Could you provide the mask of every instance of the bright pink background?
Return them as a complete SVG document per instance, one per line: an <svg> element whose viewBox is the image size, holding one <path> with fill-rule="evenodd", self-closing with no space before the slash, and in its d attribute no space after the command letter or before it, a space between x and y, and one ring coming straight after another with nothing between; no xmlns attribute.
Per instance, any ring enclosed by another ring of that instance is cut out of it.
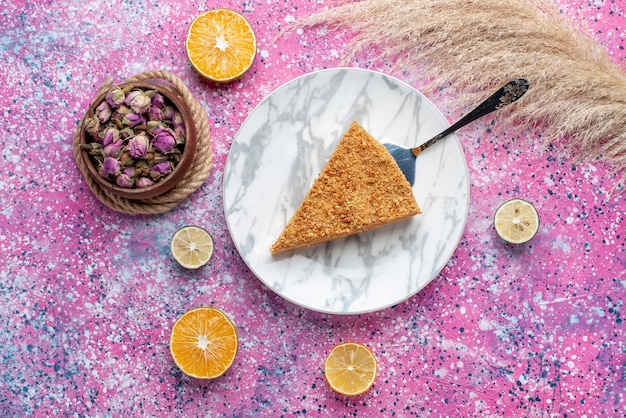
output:
<svg viewBox="0 0 626 418"><path fill-rule="evenodd" d="M304 310L278 297L251 274L238 255L227 230L222 207L222 177L227 154L242 122L259 102L281 84L310 71L336 66L350 36L319 37L315 31L291 34L272 43L281 27L337 3L330 0L198 1L21 1L0 6L0 203L0 355L0 415L157 416L511 416L619 416L626 414L626 334L622 316L626 297L626 204L623 195L607 195L619 179L601 162L573 164L550 149L543 151L537 138L490 133L485 121L459 133L469 168L471 195L468 222L457 251L439 276L419 294L394 307L368 315L337 317ZM170 70L182 78L209 114L215 158L214 170L204 186L169 213L156 216L125 216L105 208L88 189L72 159L72 131L107 75L118 81L150 68ZM213 7L228 7L246 15L258 37L258 57L251 71L240 81L220 86L201 80L187 63L183 42L192 17ZM205 304L221 307L236 321L240 336L240 351L233 367L222 377L209 382L186 378L173 364L168 349L169 330L177 317L191 308ZM369 346L379 360L380 370L374 388L353 400L332 393L323 379L323 360L335 343L358 340ZM624 67L624 3L558 0L566 16L587 25L616 61ZM540 211L542 227L530 245L513 248L502 243L492 231L491 217L498 205L514 195L532 201ZM171 260L167 242L174 231L187 223L206 227L215 237L216 252L210 265L197 272L184 271ZM446 107L443 95L428 97L443 110L450 121L460 116ZM363 59L359 64L403 78L389 67ZM421 80L405 80L419 88Z"/></svg>

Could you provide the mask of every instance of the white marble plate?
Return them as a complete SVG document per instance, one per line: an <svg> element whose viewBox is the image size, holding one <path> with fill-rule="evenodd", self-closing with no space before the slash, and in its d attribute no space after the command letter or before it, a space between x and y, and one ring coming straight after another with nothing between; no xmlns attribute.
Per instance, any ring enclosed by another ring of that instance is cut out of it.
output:
<svg viewBox="0 0 626 418"><path fill-rule="evenodd" d="M356 120L376 138L388 138L399 144L413 146L424 142L448 126L446 119L425 97L408 85L390 76L362 69L330 69L307 74L287 83L265 98L251 113L241 127L229 153L224 175L224 204L227 224L237 249L254 274L268 287L289 301L315 311L338 314L353 314L371 312L402 302L420 290L436 277L455 251L466 223L469 200L468 172L462 149L453 135L430 148L417 158L414 193L423 213L413 218L363 233L278 256L271 256L269 249L295 211L352 121Z"/></svg>

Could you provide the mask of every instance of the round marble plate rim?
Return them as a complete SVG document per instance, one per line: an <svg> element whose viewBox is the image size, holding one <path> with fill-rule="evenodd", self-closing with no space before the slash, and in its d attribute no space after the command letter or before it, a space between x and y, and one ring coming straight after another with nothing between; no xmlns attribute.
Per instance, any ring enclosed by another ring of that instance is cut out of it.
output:
<svg viewBox="0 0 626 418"><path fill-rule="evenodd" d="M469 178L469 172L466 159L461 144L455 134L450 134L446 142L454 141L462 158L466 197L466 206L463 212L463 218L460 224L459 233L450 253L437 271L433 271L432 275L423 285L412 292L407 293L404 297L393 302L362 310L340 311L322 308L290 297L282 293L273 287L269 281L265 280L242 254L239 243L233 233L230 218L227 213L226 200L227 190L226 185L227 173L232 162L230 151L227 157L224 168L223 183L223 192L222 199L224 208L226 224L234 244L240 256L246 265L254 275L258 279L275 294L297 306L313 311L325 314L344 315L342 316L365 314L380 311L404 302L414 296L422 290L438 276L454 254L463 235L468 217L470 197ZM338 67L318 70L303 74L287 81L272 91L256 105L241 124L230 147L237 142L240 134L251 119L256 111L261 108L268 99L291 85L307 78L316 76L322 73L331 73L341 71L366 73L372 75L389 79L413 91L420 96L423 101L427 103L436 116L441 117L446 126L451 126L441 111L421 92L407 83L393 76L378 71L359 68Z"/></svg>

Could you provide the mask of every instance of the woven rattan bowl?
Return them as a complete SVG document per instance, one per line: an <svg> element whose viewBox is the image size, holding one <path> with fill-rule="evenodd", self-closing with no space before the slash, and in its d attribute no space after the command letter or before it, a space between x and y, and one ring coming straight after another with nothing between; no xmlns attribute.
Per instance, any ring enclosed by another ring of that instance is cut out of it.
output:
<svg viewBox="0 0 626 418"><path fill-rule="evenodd" d="M177 185L184 177L193 163L196 151L197 141L197 132L193 118L188 108L175 90L168 85L145 81L146 82L123 83L116 85L123 89L130 87L145 90L157 90L169 104L179 111L184 122L186 140L181 153L181 158L171 172L161 179L150 186L142 188L125 188L121 187L99 174L96 161L86 149L81 150L81 156L89 175L105 192L125 198L139 200L157 197L169 191ZM87 121L94 116L99 105L107 99L108 91L96 98L89 108L83 122L80 132L80 146L94 142L91 136L86 130Z"/></svg>

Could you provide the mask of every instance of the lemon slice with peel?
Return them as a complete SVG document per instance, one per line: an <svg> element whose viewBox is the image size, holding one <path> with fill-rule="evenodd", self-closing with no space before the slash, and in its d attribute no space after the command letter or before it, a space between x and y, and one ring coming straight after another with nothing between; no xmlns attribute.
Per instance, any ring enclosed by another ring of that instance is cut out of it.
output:
<svg viewBox="0 0 626 418"><path fill-rule="evenodd" d="M374 383L377 373L377 362L375 357L371 351L365 346L358 343L349 342L340 344L333 348L326 359L324 368L326 380L332 389L341 394L349 396L354 396L362 394L371 388Z"/></svg>
<svg viewBox="0 0 626 418"><path fill-rule="evenodd" d="M516 198L504 202L496 211L494 217L494 225L496 232L504 241L514 244L520 244L525 243L534 237L538 230L540 222L538 213L534 206L529 202L522 199Z"/></svg>
<svg viewBox="0 0 626 418"><path fill-rule="evenodd" d="M196 269L201 267L208 263L214 251L214 243L211 235L204 229L200 227L192 225L188 225L177 230L170 242L170 249L173 257L181 266L190 269Z"/></svg>
<svg viewBox="0 0 626 418"><path fill-rule="evenodd" d="M223 375L234 362L238 349L238 333L234 323L223 311L214 307L203 306L189 311L182 315L175 323L171 331L170 342L170 351L175 364L188 376L201 379L212 379Z"/></svg>

